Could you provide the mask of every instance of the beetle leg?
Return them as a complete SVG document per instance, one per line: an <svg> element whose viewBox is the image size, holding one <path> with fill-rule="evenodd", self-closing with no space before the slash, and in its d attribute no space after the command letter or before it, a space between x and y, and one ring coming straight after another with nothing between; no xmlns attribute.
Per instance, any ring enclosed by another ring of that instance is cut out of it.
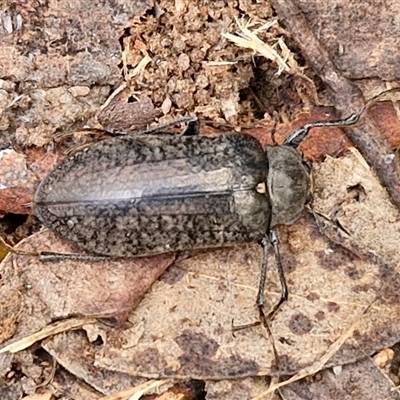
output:
<svg viewBox="0 0 400 400"><path fill-rule="evenodd" d="M264 237L261 242L261 243L263 250L263 255L261 267L261 271L258 291L256 303L259 308L263 308L265 301L265 297L264 293L265 289L266 275L267 271L268 251L269 241L267 237Z"/></svg>
<svg viewBox="0 0 400 400"><path fill-rule="evenodd" d="M188 117L183 117L169 122L165 124L160 125L141 131L137 132L137 134L141 135L154 134L159 133L164 135L170 133L166 129L172 126L182 123L186 123L188 127L179 135L194 135L198 134L199 130L199 121L197 117L187 116Z"/></svg>
<svg viewBox="0 0 400 400"><path fill-rule="evenodd" d="M244 325L234 326L232 320L232 332L236 332L242 330L251 328L262 324L269 329L267 322L267 318L264 313L263 308L265 301L265 294L264 296L266 277L267 270L268 250L268 246L270 245L270 241L267 234L260 243L263 249L263 255L261 267L261 271L258 291L256 303L259 311L260 317L258 321Z"/></svg>
<svg viewBox="0 0 400 400"><path fill-rule="evenodd" d="M43 262L65 260L69 259L85 261L83 260L94 261L108 260L113 257L95 254L75 253L63 253L45 252L41 252L37 254L39 255L39 260Z"/></svg>
<svg viewBox="0 0 400 400"><path fill-rule="evenodd" d="M39 258L39 260L44 262L49 261L55 261L68 259L81 260L104 260L112 258L108 256L94 254L76 253L62 253L48 252L44 251L40 252L30 251L14 247L10 245L0 236L0 242L6 247L9 252L17 255L28 256L34 256Z"/></svg>
<svg viewBox="0 0 400 400"><path fill-rule="evenodd" d="M265 300L264 292L265 288L266 275L267 269L267 255L269 242L272 244L274 251L281 288L281 294L280 298L278 302L273 308L273 310L268 314L271 320L276 312L280 307L288 298L288 291L286 279L283 270L279 248L279 243L278 234L276 229L271 229L269 233L269 241L268 241L266 236L261 243L263 247L263 257L261 269L261 273L258 292L257 299L257 305L260 309L263 307Z"/></svg>
<svg viewBox="0 0 400 400"><path fill-rule="evenodd" d="M270 241L274 249L275 258L277 266L278 273L281 286L281 296L279 302L275 306L271 314L271 318L284 302L288 300L288 291L287 284L283 269L279 248L279 239L277 230L274 228L269 232Z"/></svg>
<svg viewBox="0 0 400 400"><path fill-rule="evenodd" d="M232 332L236 332L240 330L247 329L261 324L270 332L268 324L268 320L272 320L276 312L280 307L288 298L288 290L286 281L283 270L279 249L279 241L276 229L271 229L268 235L265 236L260 243L263 249L263 254L257 298L256 303L258 307L260 315L259 321L244 325L236 326L232 326ZM263 308L265 301L265 294L264 296L267 269L268 265L268 247L271 243L273 247L281 286L281 296L279 301L267 315L264 312Z"/></svg>

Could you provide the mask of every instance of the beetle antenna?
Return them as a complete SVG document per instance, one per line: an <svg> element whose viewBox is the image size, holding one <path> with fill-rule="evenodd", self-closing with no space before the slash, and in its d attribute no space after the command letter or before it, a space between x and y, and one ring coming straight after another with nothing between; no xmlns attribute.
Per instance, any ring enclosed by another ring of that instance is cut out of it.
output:
<svg viewBox="0 0 400 400"><path fill-rule="evenodd" d="M400 91L400 88L393 88L386 91L384 91L367 101L363 107L357 112L352 114L348 117L344 119L335 120L331 121L318 121L311 123L305 125L296 130L287 138L283 144L289 146L296 148L299 146L306 137L311 129L317 127L344 127L353 125L357 123L364 112L373 104L379 100L383 96L389 93L396 92Z"/></svg>

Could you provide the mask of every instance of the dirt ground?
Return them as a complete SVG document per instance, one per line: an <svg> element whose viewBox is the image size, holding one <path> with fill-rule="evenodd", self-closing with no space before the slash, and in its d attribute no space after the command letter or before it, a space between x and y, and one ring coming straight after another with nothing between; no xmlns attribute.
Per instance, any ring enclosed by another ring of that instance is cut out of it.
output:
<svg viewBox="0 0 400 400"><path fill-rule="evenodd" d="M400 145L399 110L395 92L369 108L355 128L314 128L298 150L313 168L314 188L312 205L295 224L279 227L280 251L290 296L269 324L270 335L262 325L232 333L232 325L249 324L260 319L255 304L262 253L257 243L228 248L191 252L184 255L167 254L137 259L39 261L38 257L12 254L0 243L0 399L36 399L278 399L289 400L312 399L400 399L400 331L399 314L400 172L398 152ZM74 252L80 249L44 229L32 211L33 196L40 181L71 152L117 132L140 130L186 116L198 116L202 134L244 132L257 138L262 145L280 145L296 128L315 121L341 119L361 109L365 101L386 90L399 87L399 4L396 0L353 2L344 1L232 0L190 2L186 0L20 1L0 2L0 233L6 242L29 251ZM280 289L272 247L268 253L267 310L278 301Z"/></svg>

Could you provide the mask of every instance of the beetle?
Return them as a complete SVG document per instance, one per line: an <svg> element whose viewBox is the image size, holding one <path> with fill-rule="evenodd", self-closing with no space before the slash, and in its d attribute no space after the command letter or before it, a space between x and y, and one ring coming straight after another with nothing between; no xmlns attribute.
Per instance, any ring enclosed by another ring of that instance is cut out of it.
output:
<svg viewBox="0 0 400 400"><path fill-rule="evenodd" d="M315 122L306 125L292 133L281 146L268 146L264 149L255 137L241 133L228 133L204 136L199 134L198 118L189 117L136 134L109 138L77 151L54 168L40 183L34 196L34 209L41 222L61 237L77 245L88 253L67 255L43 253L41 259L68 258L90 259L114 257L138 257L174 251L230 246L240 243L259 242L264 248L257 302L258 307L263 307L268 246L271 242L275 253L281 286L281 296L273 312L288 298L288 291L282 267L278 244L277 226L293 224L300 216L309 197L311 189L309 168L296 148L306 137L310 129L315 127L346 126L356 123L370 102L356 113L343 120ZM166 128L178 122L187 122L187 128L179 135L171 135Z"/></svg>

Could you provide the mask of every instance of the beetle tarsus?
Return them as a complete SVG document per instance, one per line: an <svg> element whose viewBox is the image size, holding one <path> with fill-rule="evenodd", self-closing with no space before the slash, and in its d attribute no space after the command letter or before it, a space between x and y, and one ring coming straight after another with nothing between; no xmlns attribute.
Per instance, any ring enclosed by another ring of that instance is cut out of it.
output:
<svg viewBox="0 0 400 400"><path fill-rule="evenodd" d="M262 322L261 319L257 321L255 321L255 322L242 325L234 325L232 320L232 325L231 329L232 333L247 329L248 329L261 325Z"/></svg>

